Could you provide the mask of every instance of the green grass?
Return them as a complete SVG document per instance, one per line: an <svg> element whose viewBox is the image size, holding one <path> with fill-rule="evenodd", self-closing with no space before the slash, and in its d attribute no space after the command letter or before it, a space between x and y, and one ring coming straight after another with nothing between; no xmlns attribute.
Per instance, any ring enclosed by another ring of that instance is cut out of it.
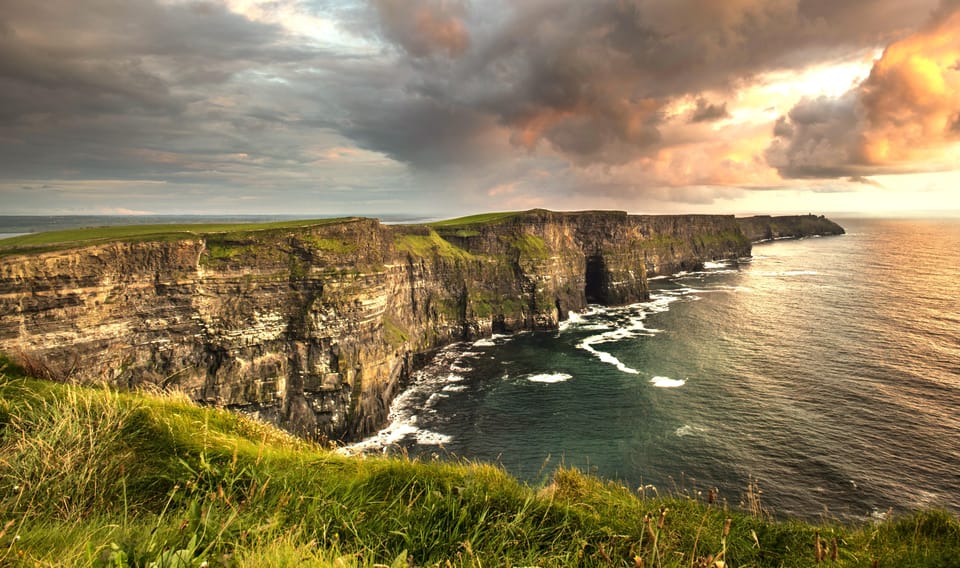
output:
<svg viewBox="0 0 960 568"><path fill-rule="evenodd" d="M337 254L353 254L357 249L357 243L353 241L342 239L315 237L308 237L304 239L312 246L321 251Z"/></svg>
<svg viewBox="0 0 960 568"><path fill-rule="evenodd" d="M472 260L476 257L467 251L456 246L442 238L436 231L430 229L428 235L408 234L398 234L393 241L397 249L415 256L422 257L438 256L445 258L465 260Z"/></svg>
<svg viewBox="0 0 960 568"><path fill-rule="evenodd" d="M479 214L430 223L431 227L457 227L467 225L472 225L494 223L512 218L523 214L523 212L514 211L510 212L495 212Z"/></svg>
<svg viewBox="0 0 960 568"><path fill-rule="evenodd" d="M410 340L410 334L403 326L390 317L384 315L383 322L383 336L388 345L395 348L401 346L405 343Z"/></svg>
<svg viewBox="0 0 960 568"><path fill-rule="evenodd" d="M526 233L507 238L511 247L518 251L521 257L527 259L545 259L550 257L550 252L544 240L538 236Z"/></svg>
<svg viewBox="0 0 960 568"><path fill-rule="evenodd" d="M944 512L923 512L865 526L772 521L763 515L707 503L693 495L652 496L569 469L559 469L544 487L523 484L494 465L440 460L421 462L403 458L347 457L294 438L271 427L225 411L198 407L179 395L117 392L106 388L68 386L26 378L21 370L8 366L0 377L0 566L406 566L408 556L416 566L638 566L652 567L729 566L814 566L818 537L830 566L947 566L960 556L960 522ZM837 544L837 563L829 561L834 540Z"/></svg>
<svg viewBox="0 0 960 568"><path fill-rule="evenodd" d="M259 223L205 224L179 224L133 225L94 227L37 233L0 240L0 255L19 254L26 252L43 252L87 245L111 242L165 241L186 239L215 234L220 235L305 228L348 221L354 218L334 218L330 219L298 220Z"/></svg>

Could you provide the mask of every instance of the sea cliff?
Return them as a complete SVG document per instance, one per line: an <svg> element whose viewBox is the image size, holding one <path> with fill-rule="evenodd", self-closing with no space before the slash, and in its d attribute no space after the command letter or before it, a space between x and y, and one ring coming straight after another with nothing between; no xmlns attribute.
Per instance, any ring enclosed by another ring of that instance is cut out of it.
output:
<svg viewBox="0 0 960 568"><path fill-rule="evenodd" d="M609 211L566 213L535 210L529 212L480 216L426 225L385 225L374 219L354 218L290 228L164 234L101 240L77 246L63 243L35 250L0 246L0 350L51 378L79 382L106 382L125 387L148 385L180 389L194 400L255 415L305 437L351 440L372 432L385 421L389 405L412 370L437 347L498 332L555 328L570 313L593 303L612 305L646 300L648 277L702 267L704 262L749 256L751 239L762 232L760 222L713 215L641 216Z"/></svg>
<svg viewBox="0 0 960 568"><path fill-rule="evenodd" d="M771 240L812 236L843 235L845 231L841 226L822 215L818 216L810 214L806 215L782 216L771 216L767 215L741 218L737 220L744 235L752 242L761 242Z"/></svg>

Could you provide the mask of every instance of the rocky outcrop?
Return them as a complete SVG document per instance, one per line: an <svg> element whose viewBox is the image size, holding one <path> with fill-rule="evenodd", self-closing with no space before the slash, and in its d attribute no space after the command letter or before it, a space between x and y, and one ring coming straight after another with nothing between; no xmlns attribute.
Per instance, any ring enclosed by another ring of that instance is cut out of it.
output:
<svg viewBox="0 0 960 568"><path fill-rule="evenodd" d="M844 228L823 216L807 215L795 215L793 216L757 216L745 218L738 218L737 221L743 234L752 242L759 242L778 239L791 238L800 238L817 235L821 236L845 234Z"/></svg>
<svg viewBox="0 0 960 568"><path fill-rule="evenodd" d="M373 219L354 219L302 228L170 237L144 242L114 242L66 250L0 256L0 350L58 378L80 382L103 381L130 387L147 384L182 390L195 400L255 414L306 437L350 440L376 430L386 418L388 405L419 360L439 346L496 332L555 328L568 312L582 309L589 303L620 304L647 299L647 276L699 268L706 261L749 256L750 245L732 216L634 216L618 212L559 213L538 210L479 221L455 221L433 225L384 225Z"/></svg>

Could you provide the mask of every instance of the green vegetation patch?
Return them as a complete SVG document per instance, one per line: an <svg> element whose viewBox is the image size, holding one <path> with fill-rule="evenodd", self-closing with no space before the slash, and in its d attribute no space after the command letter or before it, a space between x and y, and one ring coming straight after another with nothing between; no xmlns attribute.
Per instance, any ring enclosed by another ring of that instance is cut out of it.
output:
<svg viewBox="0 0 960 568"><path fill-rule="evenodd" d="M433 227L454 227L466 225L472 225L494 223L499 222L516 217L524 212L513 211L511 212L496 212L473 215L430 223L429 225Z"/></svg>
<svg viewBox="0 0 960 568"><path fill-rule="evenodd" d="M466 260L475 260L475 256L467 251L456 246L444 239L435 231L430 229L428 235L406 234L400 234L395 237L394 244L398 250L420 257L438 256L448 258Z"/></svg>
<svg viewBox="0 0 960 568"><path fill-rule="evenodd" d="M345 239L325 238L312 236L303 238L305 241L318 250L330 253L339 254L352 254L356 252L358 247L356 242Z"/></svg>
<svg viewBox="0 0 960 568"><path fill-rule="evenodd" d="M505 237L510 246L519 252L521 258L534 259L545 259L551 256L550 251L543 239L535 235L525 233L515 236Z"/></svg>
<svg viewBox="0 0 960 568"><path fill-rule="evenodd" d="M392 318L384 315L383 322L383 336L388 345L395 348L400 346L407 342L410 338L409 332L402 326Z"/></svg>
<svg viewBox="0 0 960 568"><path fill-rule="evenodd" d="M250 252L251 246L231 246L213 243L208 243L207 250L208 259L214 261L228 261L249 252Z"/></svg>
<svg viewBox="0 0 960 568"><path fill-rule="evenodd" d="M695 495L659 496L561 467L539 487L521 483L497 466L439 459L423 462L400 458L346 456L294 438L267 425L225 411L198 407L181 395L118 392L109 388L77 387L32 379L9 365L0 374L0 565L27 566L404 566L439 567L456 566L781 567L817 566L819 559L831 566L949 566L960 556L960 521L946 512L922 512L861 526L773 521L758 505L744 511L706 502Z"/></svg>
<svg viewBox="0 0 960 568"><path fill-rule="evenodd" d="M259 223L132 225L96 227L37 233L0 240L0 255L20 254L32 252L42 252L65 249L80 246L113 242L169 241L202 237L215 234L241 235L245 233L297 229L351 221L356 218L333 218L329 219L299 220Z"/></svg>

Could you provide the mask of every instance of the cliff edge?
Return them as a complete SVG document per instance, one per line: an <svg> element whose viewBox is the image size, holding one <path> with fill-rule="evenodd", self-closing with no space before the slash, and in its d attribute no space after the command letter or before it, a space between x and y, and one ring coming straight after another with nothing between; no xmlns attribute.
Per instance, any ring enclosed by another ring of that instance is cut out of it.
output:
<svg viewBox="0 0 960 568"><path fill-rule="evenodd" d="M761 232L759 222L712 215L646 216L607 211L567 213L535 210L463 218L427 225L383 225L377 219L354 218L288 227L162 231L145 235L132 230L121 237L54 243L31 249L0 240L0 350L50 378L80 382L106 382L126 388L149 384L182 390L198 402L244 411L308 438L352 440L375 431L386 419L388 407L411 371L437 347L498 332L555 328L570 313L593 303L612 305L642 301L648 297L647 277L703 267L703 262L749 256L751 235Z"/></svg>
<svg viewBox="0 0 960 568"><path fill-rule="evenodd" d="M846 234L841 226L821 215L817 216L809 214L807 215L781 216L771 216L767 215L742 218L737 219L738 225L745 236L753 243L786 238L801 238L811 236L825 236Z"/></svg>

